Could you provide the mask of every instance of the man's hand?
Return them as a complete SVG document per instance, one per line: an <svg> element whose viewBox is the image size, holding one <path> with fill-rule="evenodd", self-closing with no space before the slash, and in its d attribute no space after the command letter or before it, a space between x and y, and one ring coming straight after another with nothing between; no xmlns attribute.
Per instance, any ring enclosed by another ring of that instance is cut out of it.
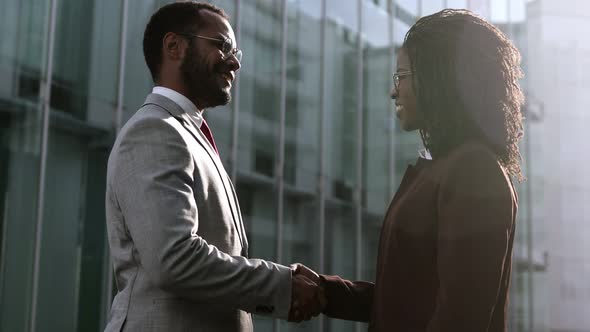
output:
<svg viewBox="0 0 590 332"><path fill-rule="evenodd" d="M304 320L306 321L320 314L324 309L326 305L326 300L323 289L318 283L320 280L319 276L314 272L306 267L298 264L299 265L292 265L293 272L292 291L292 301L290 310L288 320L292 322L300 322ZM307 275L311 277L310 279Z"/></svg>
<svg viewBox="0 0 590 332"><path fill-rule="evenodd" d="M318 285L321 285L321 280L318 274L314 271L310 269L306 266L300 263L294 263L296 264L291 264L290 268L294 271L293 274L296 275L302 275L306 277Z"/></svg>

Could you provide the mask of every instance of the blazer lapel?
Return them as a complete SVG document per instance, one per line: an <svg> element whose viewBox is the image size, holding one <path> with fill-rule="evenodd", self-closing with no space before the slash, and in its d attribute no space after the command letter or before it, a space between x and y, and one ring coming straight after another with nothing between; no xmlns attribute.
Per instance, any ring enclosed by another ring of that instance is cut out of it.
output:
<svg viewBox="0 0 590 332"><path fill-rule="evenodd" d="M149 94L143 105L153 104L162 108L179 121L183 126L196 140L205 150L216 168L226 194L226 197L231 209L234 226L238 234L243 250L248 246L243 228L243 224L236 195L232 185L217 153L200 129L198 129L187 113L178 105L168 98L157 94Z"/></svg>
<svg viewBox="0 0 590 332"><path fill-rule="evenodd" d="M211 157L213 159L219 159L212 156L218 157L210 142L205 136L200 129L198 129L188 114L177 104L168 98L157 94L149 94L144 104L154 104L163 108L174 117L179 120L184 127L192 134L205 149Z"/></svg>
<svg viewBox="0 0 590 332"><path fill-rule="evenodd" d="M232 182L228 175L226 173L227 180L231 187L236 208L237 214L238 212L239 224L241 225L241 229L243 241L243 245L242 256L247 257L248 257L248 248L249 246L246 234L240 207L236 192Z"/></svg>

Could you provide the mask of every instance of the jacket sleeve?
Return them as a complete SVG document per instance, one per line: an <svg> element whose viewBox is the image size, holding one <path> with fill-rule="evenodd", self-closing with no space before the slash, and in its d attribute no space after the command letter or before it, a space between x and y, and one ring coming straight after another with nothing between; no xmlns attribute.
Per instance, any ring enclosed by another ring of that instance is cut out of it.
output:
<svg viewBox="0 0 590 332"><path fill-rule="evenodd" d="M493 312L506 309L496 305L501 292L506 290L510 268L505 265L510 263L511 247L515 210L515 206L509 181L495 158L488 150L475 148L452 158L450 165L442 179L439 190L438 208L439 216L437 269L439 280L439 290L437 295L435 312L427 328L427 332L458 331L489 331Z"/></svg>
<svg viewBox="0 0 590 332"><path fill-rule="evenodd" d="M370 318L373 300L374 288L374 283L362 281L351 281L343 279L338 276L320 275L327 300L327 305L323 313L329 317L353 321L368 322Z"/></svg>
<svg viewBox="0 0 590 332"><path fill-rule="evenodd" d="M187 143L180 133L181 125L173 118L165 119L148 117L134 123L123 133L116 154L116 159L109 184L124 217L124 223L133 242L137 262L156 286L181 297L196 301L220 303L250 312L259 313L255 308L266 308L261 313L280 318L287 318L291 300L291 268L259 259L250 259L240 256L231 256L212 245L198 235L200 217L193 190L195 165Z"/></svg>

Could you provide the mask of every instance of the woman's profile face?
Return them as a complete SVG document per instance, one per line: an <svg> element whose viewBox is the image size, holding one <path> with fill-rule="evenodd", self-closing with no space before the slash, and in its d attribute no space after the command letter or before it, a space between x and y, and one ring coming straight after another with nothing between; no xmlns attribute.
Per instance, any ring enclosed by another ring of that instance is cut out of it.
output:
<svg viewBox="0 0 590 332"><path fill-rule="evenodd" d="M416 102L416 97L413 88L413 84L414 74L411 70L410 60L405 49L401 48L397 57L397 68L395 74L399 77L394 79L394 85L390 95L395 100L396 110L395 108L396 115L400 122L401 128L406 131L411 131L419 129L419 124L417 119ZM395 84L396 79L399 84Z"/></svg>

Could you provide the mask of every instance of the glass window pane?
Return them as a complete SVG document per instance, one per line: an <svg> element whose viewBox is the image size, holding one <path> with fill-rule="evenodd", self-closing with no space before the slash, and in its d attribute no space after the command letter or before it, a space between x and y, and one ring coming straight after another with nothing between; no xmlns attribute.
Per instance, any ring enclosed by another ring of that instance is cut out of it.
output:
<svg viewBox="0 0 590 332"><path fill-rule="evenodd" d="M144 1L128 1L128 9L129 15L127 20L126 53L125 66L123 124L141 107L147 96L152 91L153 85L149 70L145 62L143 52L143 34L147 23L160 4L162 5L166 2L155 0L146 0Z"/></svg>
<svg viewBox="0 0 590 332"><path fill-rule="evenodd" d="M325 101L326 109L326 151L326 173L325 184L327 201L326 216L326 273L340 275L347 279L355 279L355 267L356 219L354 193L357 183L357 164L358 132L357 128L358 108L358 29L358 1L343 1L327 0L326 43L326 67L323 69L326 81ZM354 331L355 324L347 321L331 319L328 321L329 331Z"/></svg>
<svg viewBox="0 0 590 332"><path fill-rule="evenodd" d="M467 8L467 4L469 0L445 0L446 2L446 7L449 8L457 8L455 9L463 8Z"/></svg>
<svg viewBox="0 0 590 332"><path fill-rule="evenodd" d="M287 80L285 144L285 158L284 175L285 187L284 196L283 263L300 262L315 270L319 269L319 213L317 205L317 183L319 175L319 145L321 106L320 102L321 84L319 74L321 70L321 2L314 0L287 1L287 25L288 29L287 44ZM281 331L319 331L319 319L299 324L281 323Z"/></svg>
<svg viewBox="0 0 590 332"><path fill-rule="evenodd" d="M497 5L497 4L502 1L494 0L495 1L489 0L468 0L466 8L467 8L477 14L485 18L486 19L490 20L491 16L492 4Z"/></svg>
<svg viewBox="0 0 590 332"><path fill-rule="evenodd" d="M276 160L276 152L278 140L280 102L281 50L281 33L282 29L281 20L282 16L280 2L272 1L243 1L241 9L242 10L241 45L244 55L240 72L240 115L238 147L238 167L240 171L256 174L270 179L275 176L274 167Z"/></svg>
<svg viewBox="0 0 590 332"><path fill-rule="evenodd" d="M39 287L36 323L39 331L45 330L58 331L72 331L76 329L78 280L81 256L79 232L81 228L82 197L85 154L85 142L78 137L55 130L51 130L50 135L46 175L45 194L45 200L39 276ZM56 305L56 299L59 299L59 305Z"/></svg>
<svg viewBox="0 0 590 332"><path fill-rule="evenodd" d="M54 110L65 113L70 117L81 120L91 120L107 128L112 125L116 98L117 79L119 57L120 1L86 1L64 0L58 2L53 65L53 72L51 92L51 105ZM104 24L105 19L112 23Z"/></svg>
<svg viewBox="0 0 590 332"><path fill-rule="evenodd" d="M45 56L46 46L45 41L47 33L49 2L40 0L5 0L0 13L0 27L3 32L3 36L0 40L0 72L5 79L0 82L0 97L4 100L8 100L21 105L27 102L31 105L38 101L41 78L46 61Z"/></svg>
<svg viewBox="0 0 590 332"><path fill-rule="evenodd" d="M360 263L363 279L374 281L376 268L377 246L383 216L391 198L389 185L390 181L390 168L389 164L391 140L393 136L392 103L389 95L392 85L391 78L393 71L393 47L390 40L390 17L384 10L366 2L363 11L363 33L366 37L363 41L363 83L363 128L363 189L362 194L363 216L363 245L362 249L363 259Z"/></svg>
<svg viewBox="0 0 590 332"><path fill-rule="evenodd" d="M420 16L426 16L432 14L441 10L444 8L445 2L444 0L419 0L421 1Z"/></svg>
<svg viewBox="0 0 590 332"><path fill-rule="evenodd" d="M88 95L86 117L88 123L107 129L111 129L114 123L118 92L121 32L122 0L95 0L92 12L92 34L83 38L90 38L89 72L88 77Z"/></svg>
<svg viewBox="0 0 590 332"><path fill-rule="evenodd" d="M46 41L49 10L49 2L44 0L5 0L0 13L0 28L3 32L3 36L0 40L0 73L4 79L0 83L0 293L2 297L0 304L0 331L24 331L28 329L30 318L36 217L38 194L38 179L40 163L40 143L42 119L39 98L40 85L46 62Z"/></svg>
<svg viewBox="0 0 590 332"><path fill-rule="evenodd" d="M109 142L109 134L112 129L116 102L119 61L120 26L122 7L119 0L84 1L64 0L58 2L55 36L54 70L51 94L51 117L47 160L43 222L36 321L39 330L57 330L61 331L93 329L100 324L102 297L105 223L104 225L104 184L108 146L104 142ZM60 298L60 306L55 305L55 298Z"/></svg>
<svg viewBox="0 0 590 332"><path fill-rule="evenodd" d="M249 246L249 256L253 258L258 258L272 261L276 261L277 224L276 219L276 191L273 184L259 178L243 175L238 180L237 192L240 202L240 206L247 235ZM272 331L273 319L264 316L256 315L252 315L255 331Z"/></svg>
<svg viewBox="0 0 590 332"><path fill-rule="evenodd" d="M395 0L398 10L402 10L406 12L412 16L418 16L419 14L419 8L421 4L419 3L423 0Z"/></svg>
<svg viewBox="0 0 590 332"><path fill-rule="evenodd" d="M237 186L242 210L247 205L244 220L249 240L251 257L275 260L277 231L277 198L275 180L275 171L278 143L280 102L282 9L280 1L258 0L243 0L241 4L241 38L238 42L243 52L242 67L239 73L239 101L238 158L237 163L238 173ZM255 330L272 331L272 320L258 315L253 315Z"/></svg>
<svg viewBox="0 0 590 332"><path fill-rule="evenodd" d="M356 215L355 210L351 203L332 198L326 202L326 242L325 259L327 267L325 274L335 275L339 275L343 278L351 280L356 280L355 275L356 270L355 266L356 258L355 244L356 238ZM356 323L349 321L334 319L326 319L327 331L337 332L342 331L355 331L355 327Z"/></svg>

